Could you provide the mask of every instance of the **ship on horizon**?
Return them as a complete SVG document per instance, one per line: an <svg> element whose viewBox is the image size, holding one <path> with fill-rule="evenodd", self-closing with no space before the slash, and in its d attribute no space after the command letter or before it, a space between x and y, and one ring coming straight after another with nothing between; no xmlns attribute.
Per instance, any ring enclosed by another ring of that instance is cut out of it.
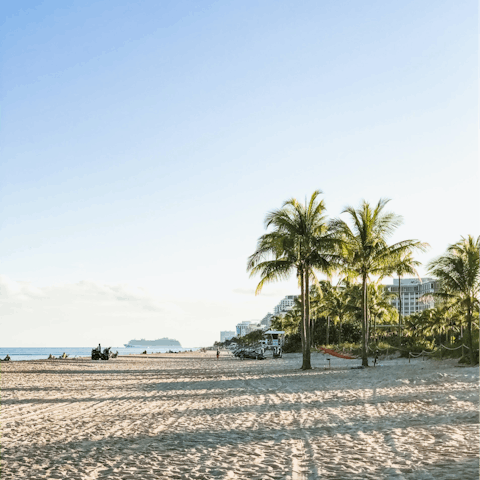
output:
<svg viewBox="0 0 480 480"><path fill-rule="evenodd" d="M123 345L127 348L142 347L156 347L160 346L165 347L178 347L182 348L180 342L177 340L164 337L164 338L153 340L147 340L143 339L139 340L131 340L126 344Z"/></svg>

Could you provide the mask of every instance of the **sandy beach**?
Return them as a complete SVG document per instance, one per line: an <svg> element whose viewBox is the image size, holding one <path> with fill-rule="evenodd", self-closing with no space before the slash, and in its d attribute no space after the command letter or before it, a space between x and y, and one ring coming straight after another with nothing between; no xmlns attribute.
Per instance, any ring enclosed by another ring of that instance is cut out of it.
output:
<svg viewBox="0 0 480 480"><path fill-rule="evenodd" d="M95 362L85 359L1 363L2 479L308 479L321 478L344 479L477 479L479 474L478 368L458 367L455 361L430 361L397 359L380 361L383 366L361 370L350 369L359 361L334 359L329 370L323 354L312 355L314 370L302 373L298 353L264 361L240 360L223 355L218 362L210 352L123 357L105 362Z"/></svg>

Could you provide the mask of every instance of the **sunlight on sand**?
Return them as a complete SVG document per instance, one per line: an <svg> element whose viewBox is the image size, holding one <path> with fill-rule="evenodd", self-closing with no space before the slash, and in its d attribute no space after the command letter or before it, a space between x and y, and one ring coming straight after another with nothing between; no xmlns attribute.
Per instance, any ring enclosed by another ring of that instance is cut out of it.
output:
<svg viewBox="0 0 480 480"><path fill-rule="evenodd" d="M381 367L358 370L349 369L358 361L334 359L330 370L325 369L325 356L313 354L314 371L300 372L300 355L287 355L282 359L259 361L221 357L218 362L209 354L186 354L123 357L103 363L84 360L17 362L2 365L2 479L203 479L277 479L304 480L318 478L347 479L478 479L479 428L478 407L478 368L460 368L452 361L441 362L416 360L410 364L404 359L383 361Z"/></svg>

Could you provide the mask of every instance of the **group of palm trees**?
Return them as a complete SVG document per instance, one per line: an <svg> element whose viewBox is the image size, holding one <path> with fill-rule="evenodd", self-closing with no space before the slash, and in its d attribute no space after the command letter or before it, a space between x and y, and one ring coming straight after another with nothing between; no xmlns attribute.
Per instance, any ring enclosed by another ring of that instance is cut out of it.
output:
<svg viewBox="0 0 480 480"><path fill-rule="evenodd" d="M323 336L324 343L328 345L332 339L331 327L335 325L335 331L338 343L355 341L357 334L357 328L345 328L348 326L353 327L361 324L362 314L362 292L361 285L357 283L352 283L344 279L335 284L328 280L322 280L310 288L310 328L312 341L311 346L319 342L319 337ZM367 338L377 338L377 322L389 325L398 323L398 316L396 308L392 304L392 300L398 296L390 291L386 286L373 282L368 285L368 313ZM289 339L298 332L301 321L301 303L297 298L294 306L286 312L272 316L271 323L273 329L285 331ZM318 323L321 318L326 322L324 332ZM350 333L344 333L345 329ZM314 324L318 325L314 329Z"/></svg>
<svg viewBox="0 0 480 480"><path fill-rule="evenodd" d="M363 289L361 283L353 283L345 279L335 285L327 280L320 281L312 290L309 301L313 304L316 318L327 318L326 343L329 344L329 329L331 319L339 325L339 344L342 340L343 322L356 323L361 323L363 318ZM367 340L377 336L377 322L384 324L396 323L397 313L391 302L396 296L385 287L377 282L371 282L367 288L367 315L366 336Z"/></svg>
<svg viewBox="0 0 480 480"><path fill-rule="evenodd" d="M370 320L378 315L373 312L374 290L382 278L415 274L419 263L413 259L413 253L425 251L429 245L418 240L406 240L392 244L387 241L402 222L402 218L392 212L384 211L389 199L382 199L374 206L363 200L359 208L347 207L342 212L348 219L327 219L324 200L319 198L322 192L316 190L309 199L302 203L295 199L287 200L280 209L268 213L265 220L265 226L268 231L258 239L256 251L249 257L247 268L251 275L261 275L256 291L260 293L264 285L270 282L287 279L291 274L295 274L300 287L301 340L303 356L302 369L311 369L312 308L316 307L311 286L315 285L319 295L327 295L331 300L330 307L338 312L349 307L340 287L328 290L329 282L319 282L316 274L320 273L330 278L334 276L343 279L338 284L349 285L350 295L355 291L359 299L357 306L360 319L362 336L362 366L368 366L368 345ZM428 264L428 271L437 278L440 284L438 296L450 309L463 312L466 318L472 363L474 363L472 339L472 329L474 318L478 318L480 279L479 251L480 239L469 236L450 246L446 254ZM402 321L400 316L398 329L401 333Z"/></svg>

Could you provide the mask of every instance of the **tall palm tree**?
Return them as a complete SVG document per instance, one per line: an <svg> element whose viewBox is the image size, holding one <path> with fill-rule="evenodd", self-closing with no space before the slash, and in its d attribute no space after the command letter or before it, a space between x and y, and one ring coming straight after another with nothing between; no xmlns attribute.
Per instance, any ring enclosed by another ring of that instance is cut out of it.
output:
<svg viewBox="0 0 480 480"><path fill-rule="evenodd" d="M414 259L411 251L407 251L405 254L400 256L394 268L394 271L398 277L398 295L399 307L398 311L399 319L399 325L398 334L400 338L402 334L402 307L401 284L401 278L405 275L415 275L420 279L419 272L415 269L422 264ZM426 246L428 244L423 244Z"/></svg>
<svg viewBox="0 0 480 480"><path fill-rule="evenodd" d="M293 198L285 202L281 209L268 213L265 220L265 227L273 229L259 238L256 250L248 259L247 269L252 277L258 273L261 278L256 290L257 295L266 283L288 278L292 273L296 274L301 290L301 302L302 324L301 333L303 357L302 369L311 369L310 352L310 304L309 299L310 281L315 278L315 269L329 273L333 266L335 248L338 241L332 233L326 218L324 201L317 199L322 192L317 190L312 195L308 203L303 204Z"/></svg>
<svg viewBox="0 0 480 480"><path fill-rule="evenodd" d="M480 236L476 238L470 235L466 238L462 237L460 241L449 246L445 254L432 261L428 265L429 272L439 280L440 286L440 290L434 295L457 305L466 317L469 345L470 361L473 366L475 362L473 347L472 324L473 317L479 309L480 283Z"/></svg>
<svg viewBox="0 0 480 480"><path fill-rule="evenodd" d="M367 287L371 276L376 276L380 279L388 275L401 257L414 249L424 249L425 245L416 240L406 240L389 246L386 241L402 223L402 218L391 212L383 212L389 199L380 199L377 205L373 207L364 200L359 209L348 207L341 213L347 213L352 223L352 229L344 220L336 219L332 223L342 241L343 270L348 277L360 279L362 286L362 366L368 366L367 348L368 344L368 302Z"/></svg>

